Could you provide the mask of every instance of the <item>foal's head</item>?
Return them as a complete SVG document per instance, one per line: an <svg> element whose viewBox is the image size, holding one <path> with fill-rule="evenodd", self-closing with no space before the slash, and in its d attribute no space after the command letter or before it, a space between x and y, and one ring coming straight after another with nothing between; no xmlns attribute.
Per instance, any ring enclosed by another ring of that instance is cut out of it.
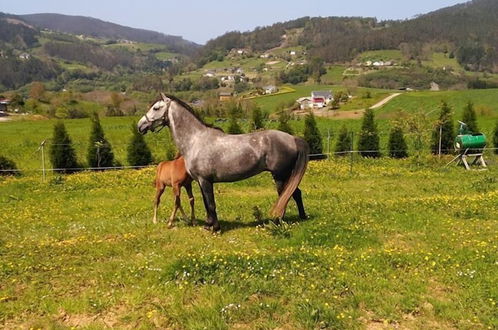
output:
<svg viewBox="0 0 498 330"><path fill-rule="evenodd" d="M154 132L157 128L161 129L165 126L169 124L168 117L168 113L172 100L164 95L166 94L161 93L161 98L154 102L148 111L139 121L137 125L138 131L143 134L145 134L150 130Z"/></svg>

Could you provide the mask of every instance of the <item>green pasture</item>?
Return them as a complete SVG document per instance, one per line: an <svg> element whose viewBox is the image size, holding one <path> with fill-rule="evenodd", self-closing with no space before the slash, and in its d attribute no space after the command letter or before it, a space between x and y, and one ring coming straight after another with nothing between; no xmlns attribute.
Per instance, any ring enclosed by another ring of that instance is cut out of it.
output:
<svg viewBox="0 0 498 330"><path fill-rule="evenodd" d="M393 49L391 50L382 50L366 51L357 56L357 60L361 62L370 61L388 61L393 60L397 62L399 62L403 60L403 56L400 50Z"/></svg>
<svg viewBox="0 0 498 330"><path fill-rule="evenodd" d="M39 176L0 179L0 325L4 328L90 328L255 329L356 329L389 328L420 329L490 329L498 327L496 303L498 299L496 263L497 258L498 204L497 159L490 158L490 170L468 172L456 167L445 168L431 156L423 166L417 166L412 158L404 161L356 159L351 172L349 157L311 163L301 185L309 220L299 222L294 202L289 204L285 225L272 225L267 214L277 195L269 173L236 183L214 185L223 233L216 236L202 229L204 214L199 191L195 186L197 222L192 228L180 221L175 229L167 230L165 222L155 225L151 224L154 169L83 173L62 177L52 177L44 184ZM167 189L160 210L160 218L165 219L171 211L172 193ZM25 134L37 134L35 128Z"/></svg>

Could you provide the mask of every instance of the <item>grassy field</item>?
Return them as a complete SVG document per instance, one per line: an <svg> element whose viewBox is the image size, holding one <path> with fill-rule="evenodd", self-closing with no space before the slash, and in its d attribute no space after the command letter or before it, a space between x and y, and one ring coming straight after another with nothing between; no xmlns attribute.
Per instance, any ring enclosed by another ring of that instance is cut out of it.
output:
<svg viewBox="0 0 498 330"><path fill-rule="evenodd" d="M292 329L411 328L469 329L498 327L496 311L498 274L496 270L498 218L498 191L496 159L488 172L467 172L458 167L443 168L431 158L429 166L417 167L412 160L355 160L352 172L347 158L311 163L302 183L305 205L310 217L308 221L297 221L295 205L290 203L286 225L274 226L268 223L267 212L277 196L269 174L265 174L239 183L215 185L223 233L217 237L201 229L202 220L191 228L179 221L177 229L168 230L165 223L152 226L153 169L87 173L51 179L43 184L37 175L0 180L0 325L5 328L117 327L196 329ZM170 190L164 195L160 215L164 219L172 209ZM199 219L205 218L199 192L196 186L196 212Z"/></svg>
<svg viewBox="0 0 498 330"><path fill-rule="evenodd" d="M347 92L347 88L335 85L292 85L291 87L295 92L261 97L253 99L258 106L264 111L271 113L275 112L279 106L284 105L288 106L292 102L301 97L310 96L312 91L328 91L332 90L333 94L339 91ZM355 97L346 104L341 105L340 111L358 110L367 108L373 105L389 95L390 91L386 90L362 88L357 88L355 92ZM367 91L370 92L371 98L364 98L363 96Z"/></svg>
<svg viewBox="0 0 498 330"><path fill-rule="evenodd" d="M361 62L370 61L374 62L375 61L389 61L393 60L397 62L399 62L403 60L403 56L400 50L396 50L395 49L391 50L384 50L366 51L361 53L357 58L357 60Z"/></svg>

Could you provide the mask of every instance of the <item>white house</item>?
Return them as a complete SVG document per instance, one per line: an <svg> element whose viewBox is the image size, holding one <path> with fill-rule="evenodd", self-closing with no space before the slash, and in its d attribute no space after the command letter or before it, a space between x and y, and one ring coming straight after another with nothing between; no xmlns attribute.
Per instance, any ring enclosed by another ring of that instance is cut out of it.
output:
<svg viewBox="0 0 498 330"><path fill-rule="evenodd" d="M304 110L309 109L313 107L313 103L310 97L302 97L297 100L297 103L299 103L301 111L302 110Z"/></svg>
<svg viewBox="0 0 498 330"><path fill-rule="evenodd" d="M216 76L215 72L211 71L209 71L202 76L206 77L210 77L211 78Z"/></svg>
<svg viewBox="0 0 498 330"><path fill-rule="evenodd" d="M316 107L321 108L326 106L333 100L333 96L331 92L329 91L312 91L311 96L313 107Z"/></svg>
<svg viewBox="0 0 498 330"><path fill-rule="evenodd" d="M278 90L278 88L277 87L273 85L271 85L267 86L263 87L263 88L265 92L265 94L272 94L277 92Z"/></svg>

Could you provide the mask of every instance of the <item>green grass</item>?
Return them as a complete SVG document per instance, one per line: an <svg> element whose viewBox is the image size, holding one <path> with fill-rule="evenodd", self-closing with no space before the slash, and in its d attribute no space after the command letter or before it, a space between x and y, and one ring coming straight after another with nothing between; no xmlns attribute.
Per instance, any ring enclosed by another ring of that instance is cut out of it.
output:
<svg viewBox="0 0 498 330"><path fill-rule="evenodd" d="M0 181L0 324L7 328L116 327L208 329L257 328L315 329L320 328L345 329L383 326L406 328L498 328L496 312L498 274L496 270L498 217L498 191L496 158L488 172L467 172L458 167L443 168L432 160L429 166L416 167L412 160L396 161L384 159L373 161L355 159L352 175L348 159L311 163L301 185L310 220L297 222L295 205L291 202L287 214L288 224L281 227L267 225L267 213L277 195L269 174L232 184L216 184L215 189L223 233L216 237L200 229L202 221L192 228L180 222L175 230L167 230L165 223L151 225L154 169L78 174L42 183L38 175ZM167 190L159 214L163 219L170 213L172 197ZM199 191L194 188L198 219L205 218Z"/></svg>
<svg viewBox="0 0 498 330"><path fill-rule="evenodd" d="M463 70L463 69L457 61L455 57L452 59L448 57L448 54L443 53L439 53L435 52L437 53L433 53L430 60L421 62L425 65L436 68L441 68L446 67L447 69L451 68L455 70Z"/></svg>
<svg viewBox="0 0 498 330"><path fill-rule="evenodd" d="M290 87L295 90L293 91L295 92L261 97L259 98L254 98L255 103L260 106L262 110L271 113L275 112L281 104L287 105L301 97L310 96L312 91L327 90L332 90L334 94L338 91L346 91L346 88L341 86L325 85L294 85ZM356 97L346 104L341 106L340 110L358 110L366 108L373 105L385 97L389 95L389 91L376 89L358 88L355 92ZM369 90L372 97L367 99L363 98L362 95Z"/></svg>
<svg viewBox="0 0 498 330"><path fill-rule="evenodd" d="M402 54L400 50L377 50L373 51L367 51L360 54L357 58L357 60L361 62L370 61L386 61L393 60L397 62L400 62L403 58Z"/></svg>
<svg viewBox="0 0 498 330"><path fill-rule="evenodd" d="M446 101L454 110L454 119L462 120L463 110L469 100L473 102L479 121L481 128L489 134L492 130L498 117L498 89L489 89L487 90L444 91L438 92L428 92L430 91L405 93L392 100L380 109L376 110L377 117L387 119L395 117L401 111L414 113L419 112L431 113L431 118L436 118L439 114L439 108L442 101Z"/></svg>
<svg viewBox="0 0 498 330"><path fill-rule="evenodd" d="M334 65L329 67L328 66L326 74L321 77L322 82L325 84L338 84L342 83L343 78L343 74L345 70L345 66L336 65Z"/></svg>

